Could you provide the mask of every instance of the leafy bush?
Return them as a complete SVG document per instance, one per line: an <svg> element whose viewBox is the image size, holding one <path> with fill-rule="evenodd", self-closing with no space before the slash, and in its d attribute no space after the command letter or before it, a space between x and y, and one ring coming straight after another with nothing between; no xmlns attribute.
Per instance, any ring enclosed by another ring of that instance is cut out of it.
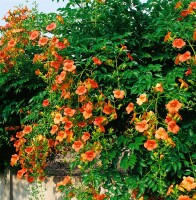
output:
<svg viewBox="0 0 196 200"><path fill-rule="evenodd" d="M195 132L195 49L196 31L194 27L196 3L188 1L179 2L173 1L149 1L143 4L138 1L116 0L75 1L70 0L66 7L59 9L61 15L52 13L48 15L35 12L26 16L27 8L10 12L6 20L10 23L2 28L3 36L0 41L1 49L0 53L1 63L1 84L5 91L2 95L2 132L4 127L10 131L15 131L11 139L14 143L15 151L11 158L11 166L17 166L21 168L17 173L18 178L24 177L30 182L37 180L42 181L47 174L46 167L49 160L54 155L61 155L63 161L69 165L69 169L64 179L56 185L67 200L73 197L79 199L179 199L195 199L195 158L196 137ZM79 172L80 178L76 179L73 175L75 171Z"/></svg>

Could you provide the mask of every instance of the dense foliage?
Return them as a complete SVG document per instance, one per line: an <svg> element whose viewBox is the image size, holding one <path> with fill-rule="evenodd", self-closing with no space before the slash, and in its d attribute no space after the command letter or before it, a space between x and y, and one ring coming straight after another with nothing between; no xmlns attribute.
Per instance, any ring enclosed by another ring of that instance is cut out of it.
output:
<svg viewBox="0 0 196 200"><path fill-rule="evenodd" d="M0 40L0 88L1 110L0 139L1 149L6 149L12 167L16 166L20 168L17 173L18 178L25 177L29 183L38 180L43 181L47 173L46 168L48 161L58 154L69 167L66 177L56 185L67 200L75 197L79 199L157 199L180 200L196 199L196 171L195 98L195 56L196 30L195 25L196 3L186 0L178 2L161 0L157 1L150 0L146 3L141 3L137 0L70 0L66 7L59 9L60 14L52 13L48 14L33 12L24 7L10 12L5 17L7 24L1 28L2 36ZM10 137L15 149L14 154L9 141ZM77 171L81 177L77 179L73 175Z"/></svg>

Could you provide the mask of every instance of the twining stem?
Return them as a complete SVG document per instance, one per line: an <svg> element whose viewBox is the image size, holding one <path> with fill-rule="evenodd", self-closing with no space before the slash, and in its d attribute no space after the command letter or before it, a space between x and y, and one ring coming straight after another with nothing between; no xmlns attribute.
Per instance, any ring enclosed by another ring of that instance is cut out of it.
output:
<svg viewBox="0 0 196 200"><path fill-rule="evenodd" d="M194 49L192 43L191 45L190 41L188 41L189 45L191 48L194 54L195 56L196 54L196 53Z"/></svg>
<svg viewBox="0 0 196 200"><path fill-rule="evenodd" d="M188 153L189 155L191 166L194 167L195 166L190 155L190 153ZM195 178L196 178L196 174L195 170L192 170L194 177Z"/></svg>

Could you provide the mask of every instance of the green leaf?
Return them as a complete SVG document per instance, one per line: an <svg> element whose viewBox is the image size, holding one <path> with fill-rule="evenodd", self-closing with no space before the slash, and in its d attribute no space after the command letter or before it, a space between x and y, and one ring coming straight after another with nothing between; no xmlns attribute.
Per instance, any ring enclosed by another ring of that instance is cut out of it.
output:
<svg viewBox="0 0 196 200"><path fill-rule="evenodd" d="M128 163L130 168L133 168L135 166L137 159L135 154L131 154L129 158L129 163Z"/></svg>
<svg viewBox="0 0 196 200"><path fill-rule="evenodd" d="M121 159L120 163L120 167L121 167L125 170L127 170L129 167L129 158L127 154L126 153L122 159Z"/></svg>

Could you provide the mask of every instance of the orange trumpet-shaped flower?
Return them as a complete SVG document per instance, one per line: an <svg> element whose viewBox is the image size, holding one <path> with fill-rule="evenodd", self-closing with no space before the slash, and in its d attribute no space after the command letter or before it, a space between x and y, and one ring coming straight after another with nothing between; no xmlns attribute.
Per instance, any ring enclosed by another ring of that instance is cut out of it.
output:
<svg viewBox="0 0 196 200"><path fill-rule="evenodd" d="M79 86L75 92L76 94L81 95L85 94L87 92L87 88L84 86Z"/></svg>
<svg viewBox="0 0 196 200"><path fill-rule="evenodd" d="M134 109L134 104L133 103L129 103L127 107L126 108L127 114L130 114Z"/></svg>
<svg viewBox="0 0 196 200"><path fill-rule="evenodd" d="M26 147L25 150L26 153L29 154L33 152L33 147Z"/></svg>
<svg viewBox="0 0 196 200"><path fill-rule="evenodd" d="M10 163L11 166L14 166L17 162L19 160L19 156L17 154L13 154L15 155L12 155Z"/></svg>
<svg viewBox="0 0 196 200"><path fill-rule="evenodd" d="M44 100L43 99L42 106L47 107L50 103L48 99Z"/></svg>
<svg viewBox="0 0 196 200"><path fill-rule="evenodd" d="M183 17L185 17L189 15L190 13L191 15L192 9L193 8L189 8L189 9L184 10L179 14Z"/></svg>
<svg viewBox="0 0 196 200"><path fill-rule="evenodd" d="M69 92L64 89L63 89L61 93L61 98L68 99L70 99L70 92Z"/></svg>
<svg viewBox="0 0 196 200"><path fill-rule="evenodd" d="M75 64L74 66L74 61L72 60L65 60L63 63L63 67L64 65L63 70L70 72L74 71L76 68Z"/></svg>
<svg viewBox="0 0 196 200"><path fill-rule="evenodd" d="M49 139L48 142L48 146L50 147L54 147L55 141L51 139Z"/></svg>
<svg viewBox="0 0 196 200"><path fill-rule="evenodd" d="M32 132L32 128L29 124L28 126L25 126L23 130L24 135L25 134L29 134L28 133Z"/></svg>
<svg viewBox="0 0 196 200"><path fill-rule="evenodd" d="M46 30L49 31L51 31L55 29L56 27L56 22L55 24L54 22L46 26Z"/></svg>
<svg viewBox="0 0 196 200"><path fill-rule="evenodd" d="M115 112L115 108L109 103L107 105L106 103L103 109L103 113L107 114L108 115L114 112Z"/></svg>
<svg viewBox="0 0 196 200"><path fill-rule="evenodd" d="M62 120L62 116L61 113L56 113L54 118L54 122L55 124L59 124Z"/></svg>
<svg viewBox="0 0 196 200"><path fill-rule="evenodd" d="M62 181L58 183L57 183L56 187L58 187L62 185L64 186L68 184L69 184L73 183L71 181L71 177L69 176L65 176L63 180L64 181Z"/></svg>
<svg viewBox="0 0 196 200"><path fill-rule="evenodd" d="M54 68L54 69L58 71L59 67L60 69L61 63L58 61L51 61L50 64L50 66Z"/></svg>
<svg viewBox="0 0 196 200"><path fill-rule="evenodd" d="M144 147L149 151L151 151L158 147L158 145L155 140L148 140L144 143Z"/></svg>
<svg viewBox="0 0 196 200"><path fill-rule="evenodd" d="M66 46L63 42L58 42L54 45L59 49L61 50L67 47Z"/></svg>
<svg viewBox="0 0 196 200"><path fill-rule="evenodd" d="M193 200L193 199L186 195L180 195L177 200Z"/></svg>
<svg viewBox="0 0 196 200"><path fill-rule="evenodd" d="M96 154L94 150L90 150L86 152L81 155L82 159L82 160L87 161L92 161L94 158L95 160Z"/></svg>
<svg viewBox="0 0 196 200"><path fill-rule="evenodd" d="M170 101L167 105L166 103L166 108L169 112L170 114L177 113L182 106L182 105L179 101L175 99L175 100Z"/></svg>
<svg viewBox="0 0 196 200"><path fill-rule="evenodd" d="M58 15L57 14L56 19L62 23L63 25L64 21L64 20L62 16Z"/></svg>
<svg viewBox="0 0 196 200"><path fill-rule="evenodd" d="M192 74L192 71L190 67L188 67L187 71L185 73L186 77L187 76Z"/></svg>
<svg viewBox="0 0 196 200"><path fill-rule="evenodd" d="M104 194L94 194L93 199L96 200L104 200L106 197L106 195Z"/></svg>
<svg viewBox="0 0 196 200"><path fill-rule="evenodd" d="M17 140L14 142L14 147L17 149L21 146L22 142L21 143L21 139Z"/></svg>
<svg viewBox="0 0 196 200"><path fill-rule="evenodd" d="M191 53L188 51L187 51L183 54L179 55L179 57L178 58L180 62L184 62L190 59L191 57Z"/></svg>
<svg viewBox="0 0 196 200"><path fill-rule="evenodd" d="M139 99L138 97L136 103L139 105L141 105L146 102L148 101L147 95L145 94L141 94L139 97Z"/></svg>
<svg viewBox="0 0 196 200"><path fill-rule="evenodd" d="M16 133L16 138L22 138L25 134L22 132L24 131L20 131Z"/></svg>
<svg viewBox="0 0 196 200"><path fill-rule="evenodd" d="M56 133L58 130L58 126L56 125L52 125L52 128L50 132L52 135Z"/></svg>
<svg viewBox="0 0 196 200"><path fill-rule="evenodd" d="M67 185L67 184L71 183L71 177L69 176L65 176L65 177L62 182L63 182L63 185Z"/></svg>
<svg viewBox="0 0 196 200"><path fill-rule="evenodd" d="M23 175L27 172L27 169L25 168L20 169L22 170L18 170L17 174L17 178L20 179L21 179Z"/></svg>
<svg viewBox="0 0 196 200"><path fill-rule="evenodd" d="M178 54L175 59L174 63L177 65L180 63L179 58L179 56L182 54Z"/></svg>
<svg viewBox="0 0 196 200"><path fill-rule="evenodd" d="M171 192L173 192L173 185L174 184L170 185L168 189L166 194L167 196L170 195Z"/></svg>
<svg viewBox="0 0 196 200"><path fill-rule="evenodd" d="M66 130L67 140L65 141L70 142L73 140L73 136L74 134L72 130Z"/></svg>
<svg viewBox="0 0 196 200"><path fill-rule="evenodd" d="M85 85L88 89L89 87L94 89L99 87L98 86L98 85L96 81L92 79L88 78L87 78L85 82Z"/></svg>
<svg viewBox="0 0 196 200"><path fill-rule="evenodd" d="M82 107L81 111L83 115L84 118L87 119L91 117L92 115L93 106L92 102L87 102L89 103L84 104Z"/></svg>
<svg viewBox="0 0 196 200"><path fill-rule="evenodd" d="M175 39L172 44L173 46L174 47L179 49L186 45L186 44L183 39L179 38L180 39Z"/></svg>
<svg viewBox="0 0 196 200"><path fill-rule="evenodd" d="M191 2L189 5L190 8L195 9L196 9L196 2Z"/></svg>
<svg viewBox="0 0 196 200"><path fill-rule="evenodd" d="M193 35L193 39L196 40L196 31L194 31Z"/></svg>
<svg viewBox="0 0 196 200"><path fill-rule="evenodd" d="M86 126L87 125L86 122L78 122L78 124L77 125L82 128Z"/></svg>
<svg viewBox="0 0 196 200"><path fill-rule="evenodd" d="M36 71L35 69L35 74L38 75L42 74L41 73L41 72L38 68Z"/></svg>
<svg viewBox="0 0 196 200"><path fill-rule="evenodd" d="M59 76L58 74L55 79L56 84L62 84L66 76L66 72L64 71L62 71Z"/></svg>
<svg viewBox="0 0 196 200"><path fill-rule="evenodd" d="M182 4L182 2L180 1L176 3L178 4L175 5L175 9L178 9Z"/></svg>
<svg viewBox="0 0 196 200"><path fill-rule="evenodd" d="M30 35L29 39L31 40L35 40L39 35L39 32L35 30L31 32Z"/></svg>
<svg viewBox="0 0 196 200"><path fill-rule="evenodd" d="M28 182L30 183L34 182L34 177L30 176L28 176L27 179Z"/></svg>
<svg viewBox="0 0 196 200"><path fill-rule="evenodd" d="M165 140L168 138L168 135L165 129L161 127L154 133L156 133L155 136L155 138Z"/></svg>
<svg viewBox="0 0 196 200"><path fill-rule="evenodd" d="M129 53L131 52L127 53L127 57L132 61L134 60L133 56Z"/></svg>
<svg viewBox="0 0 196 200"><path fill-rule="evenodd" d="M196 188L196 183L194 178L189 176L187 177L183 177L183 181L180 183L180 187L182 187L188 191L192 191L191 190Z"/></svg>
<svg viewBox="0 0 196 200"><path fill-rule="evenodd" d="M177 80L181 83L180 89L184 88L188 88L189 86L184 80L180 78L180 79Z"/></svg>
<svg viewBox="0 0 196 200"><path fill-rule="evenodd" d="M49 39L46 37L41 37L38 42L39 47L40 46L42 46L46 45Z"/></svg>
<svg viewBox="0 0 196 200"><path fill-rule="evenodd" d="M0 51L0 58L3 59L6 57L6 53L4 51Z"/></svg>
<svg viewBox="0 0 196 200"><path fill-rule="evenodd" d="M77 152L81 151L79 150L82 149L84 145L83 144L81 141L74 141L73 145L72 146L73 149Z"/></svg>
<svg viewBox="0 0 196 200"><path fill-rule="evenodd" d="M71 127L72 129L73 123L70 121L66 121L65 124L64 128L65 130L69 130Z"/></svg>
<svg viewBox="0 0 196 200"><path fill-rule="evenodd" d="M16 40L12 39L8 42L8 47L13 47L17 44Z"/></svg>
<svg viewBox="0 0 196 200"><path fill-rule="evenodd" d="M144 121L138 122L136 124L135 129L140 132L143 132L148 129L148 125L146 120L142 120Z"/></svg>
<svg viewBox="0 0 196 200"><path fill-rule="evenodd" d="M92 59L94 63L94 64L99 65L103 64L101 63L103 62L96 57L93 57Z"/></svg>
<svg viewBox="0 0 196 200"><path fill-rule="evenodd" d="M92 116L92 112L85 111L83 112L82 112L84 119L87 119L91 117Z"/></svg>
<svg viewBox="0 0 196 200"><path fill-rule="evenodd" d="M166 36L164 38L164 42L167 42L171 37L171 32L168 32Z"/></svg>
<svg viewBox="0 0 196 200"><path fill-rule="evenodd" d="M69 108L65 108L64 111L64 115L71 117L75 115L74 114L76 113L76 110Z"/></svg>
<svg viewBox="0 0 196 200"><path fill-rule="evenodd" d="M154 86L154 91L159 92L163 92L164 90L161 83L157 83L155 87Z"/></svg>
<svg viewBox="0 0 196 200"><path fill-rule="evenodd" d="M62 124L64 124L70 120L68 118L64 116L63 118L62 116Z"/></svg>
<svg viewBox="0 0 196 200"><path fill-rule="evenodd" d="M101 116L97 117L94 119L94 125L96 125L101 126L106 119L105 117Z"/></svg>
<svg viewBox="0 0 196 200"><path fill-rule="evenodd" d="M89 141L90 135L90 133L86 132L84 132L82 137L81 138L85 143L88 139Z"/></svg>
<svg viewBox="0 0 196 200"><path fill-rule="evenodd" d="M125 94L124 90L122 90L116 89L118 90L114 90L113 93L115 98L119 99L123 99Z"/></svg>
<svg viewBox="0 0 196 200"><path fill-rule="evenodd" d="M173 120L169 122L167 128L169 132L173 132L171 133L177 134L177 133L180 129L178 125L177 125L175 121L173 121Z"/></svg>
<svg viewBox="0 0 196 200"><path fill-rule="evenodd" d="M64 131L59 131L57 136L56 139L57 140L60 142L62 142L67 136L66 132Z"/></svg>
<svg viewBox="0 0 196 200"><path fill-rule="evenodd" d="M33 63L38 62L39 62L43 61L47 59L46 55L42 54L35 54L33 59Z"/></svg>

